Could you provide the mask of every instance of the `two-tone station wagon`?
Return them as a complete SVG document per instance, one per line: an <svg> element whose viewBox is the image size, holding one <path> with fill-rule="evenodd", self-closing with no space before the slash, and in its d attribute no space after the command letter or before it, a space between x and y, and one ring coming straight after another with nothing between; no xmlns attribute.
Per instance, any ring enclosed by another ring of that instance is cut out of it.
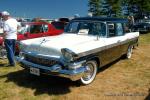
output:
<svg viewBox="0 0 150 100"><path fill-rule="evenodd" d="M20 63L23 68L30 70L28 71L32 74L38 75L43 74L53 75L70 78L72 80L77 80L81 83L85 85L90 84L95 79L97 71L97 69L104 66L109 63L114 61L120 57L124 55L127 58L131 58L132 50L133 46L137 44L138 42L139 33L137 32L129 32L128 29L127 25L126 25L128 21L126 19L116 18L94 17L82 17L80 18L76 18L69 22L63 34L56 36L46 37L27 40L24 40L20 42L20 47L21 51L20 55L17 59Z"/></svg>

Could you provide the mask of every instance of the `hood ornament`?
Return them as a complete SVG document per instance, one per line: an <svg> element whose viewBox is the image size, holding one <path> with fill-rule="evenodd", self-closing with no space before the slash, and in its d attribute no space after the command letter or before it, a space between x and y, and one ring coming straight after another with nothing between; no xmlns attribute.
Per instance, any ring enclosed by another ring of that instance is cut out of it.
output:
<svg viewBox="0 0 150 100"><path fill-rule="evenodd" d="M42 44L50 40L46 40L45 37L41 42L40 44Z"/></svg>

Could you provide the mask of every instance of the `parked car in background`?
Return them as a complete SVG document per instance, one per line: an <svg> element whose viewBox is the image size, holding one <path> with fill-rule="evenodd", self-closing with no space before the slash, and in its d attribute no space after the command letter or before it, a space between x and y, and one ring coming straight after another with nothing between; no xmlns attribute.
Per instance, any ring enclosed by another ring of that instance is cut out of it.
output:
<svg viewBox="0 0 150 100"><path fill-rule="evenodd" d="M65 17L61 17L63 18L59 18L59 21L67 23L69 23L70 19Z"/></svg>
<svg viewBox="0 0 150 100"><path fill-rule="evenodd" d="M64 29L69 22L71 20L68 18L60 18L56 21L52 21L51 24L55 26L56 28L60 29Z"/></svg>
<svg viewBox="0 0 150 100"><path fill-rule="evenodd" d="M53 25L49 23L43 22L23 22L25 23L21 23L21 27L22 26L20 30L18 31L17 38L18 41L23 40L35 38L50 36L57 35L61 34L64 30L62 29L58 29ZM3 38L4 37L0 36L0 58L4 58L6 54L5 48L2 47L3 42ZM19 51L18 46L17 44L16 46L16 53L17 55Z"/></svg>
<svg viewBox="0 0 150 100"><path fill-rule="evenodd" d="M82 18L76 18L69 22L64 33L58 36L55 36L39 38L21 41L19 46L21 51L19 57L17 57L17 61L20 63L21 67L25 68L26 69L32 74L40 76L42 74L54 75L64 77L70 78L71 80L76 81L76 80L82 84L85 85L92 83L96 76L97 70L102 67L114 61L122 56L124 56L127 58L131 58L133 46L137 44L139 36L139 32L132 32L127 31L126 25L128 21L126 19L102 17L84 17Z"/></svg>
<svg viewBox="0 0 150 100"><path fill-rule="evenodd" d="M50 23L55 20L51 19L47 19L43 18L36 17L38 18L34 18L30 21L33 22L45 22Z"/></svg>
<svg viewBox="0 0 150 100"><path fill-rule="evenodd" d="M58 29L53 25L49 23L41 22L28 22L26 23L22 23L22 27L20 31L18 31L18 40L22 40L34 38L48 36L57 35L61 34L64 30L62 29Z"/></svg>
<svg viewBox="0 0 150 100"><path fill-rule="evenodd" d="M146 33L150 32L150 19L145 19L141 20L133 25L133 31L139 31L142 35L142 33Z"/></svg>
<svg viewBox="0 0 150 100"><path fill-rule="evenodd" d="M53 21L50 23L58 29L64 30L64 29L67 24L67 23L59 21Z"/></svg>

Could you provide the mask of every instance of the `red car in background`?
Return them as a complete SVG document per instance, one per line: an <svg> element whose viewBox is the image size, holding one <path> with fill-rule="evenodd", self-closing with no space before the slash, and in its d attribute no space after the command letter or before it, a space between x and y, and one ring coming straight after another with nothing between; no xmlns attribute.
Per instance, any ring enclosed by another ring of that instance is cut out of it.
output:
<svg viewBox="0 0 150 100"><path fill-rule="evenodd" d="M43 22L25 22L21 23L21 25L22 26L19 30L17 35L17 39L18 41L22 40L35 38L49 36L59 35L60 34L64 31L63 28L59 29L52 24L51 23ZM0 58L5 58L6 56L6 52L4 47L3 46L3 38L4 37L0 36ZM16 44L16 53L18 53L19 52L18 47ZM56 21L55 23L57 23Z"/></svg>

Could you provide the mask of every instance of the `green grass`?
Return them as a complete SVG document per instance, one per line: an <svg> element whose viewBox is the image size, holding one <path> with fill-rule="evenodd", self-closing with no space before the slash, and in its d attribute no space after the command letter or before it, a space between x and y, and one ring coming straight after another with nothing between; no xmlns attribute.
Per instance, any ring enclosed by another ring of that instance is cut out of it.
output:
<svg viewBox="0 0 150 100"><path fill-rule="evenodd" d="M149 46L150 42L150 33L146 34L139 34L141 35L140 38L140 43L143 44L148 44Z"/></svg>

